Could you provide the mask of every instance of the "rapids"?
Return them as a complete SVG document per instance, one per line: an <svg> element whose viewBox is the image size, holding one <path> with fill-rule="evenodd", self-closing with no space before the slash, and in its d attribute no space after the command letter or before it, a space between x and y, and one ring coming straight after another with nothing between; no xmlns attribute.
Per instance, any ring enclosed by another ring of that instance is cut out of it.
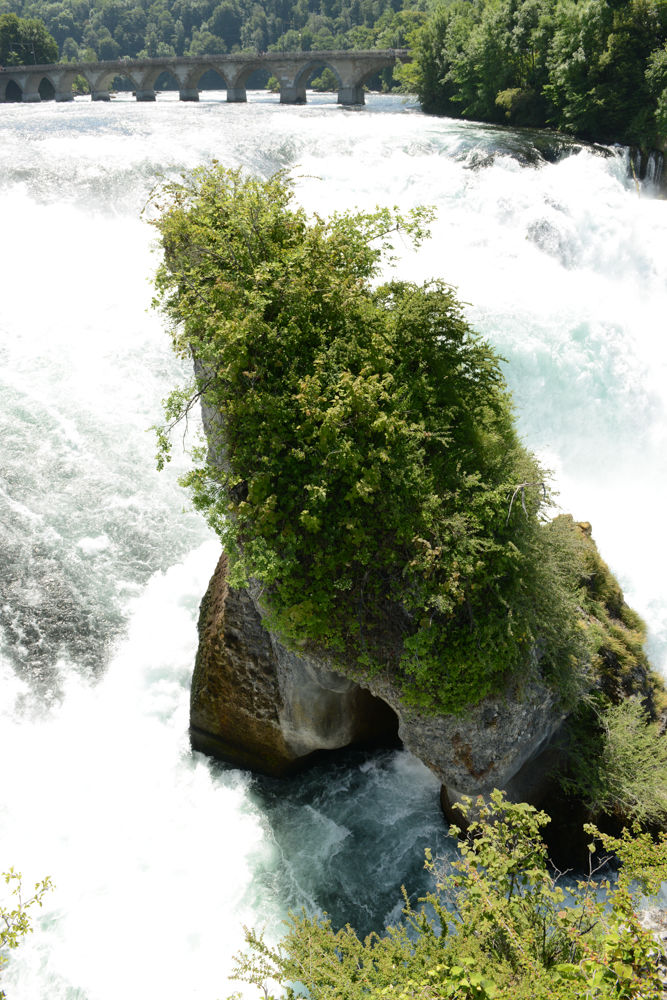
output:
<svg viewBox="0 0 667 1000"><path fill-rule="evenodd" d="M420 281L437 274L457 286L471 321L503 354L522 435L554 471L562 509L591 522L600 549L649 626L653 662L667 672L666 530L662 507L667 491L667 202L629 177L624 152L569 148L556 163L525 134L424 116L404 99L370 95L364 110L342 110L327 96L311 97L306 107L280 107L275 97L255 92L247 105L227 105L220 93L189 105L162 94L152 106L122 98L106 103L0 106L0 216L2 220L0 324L0 750L4 768L0 804L0 872L13 865L29 883L48 874L56 884L36 918L36 931L13 956L1 982L12 1000L216 1000L239 987L227 981L232 956L242 943L242 924L266 925L274 936L288 907L322 908L366 931L398 916L401 883L418 892L424 846L447 852L433 777L409 754L352 755L282 786L192 755L187 738L188 683L195 650L197 609L219 549L176 482L188 459L179 449L165 473L156 472L151 425L160 419L160 400L186 373L150 303L154 236L141 213L155 184L211 157L266 174L280 167L293 171L299 200L312 212L387 204L434 204L438 214L430 243L401 257L397 273Z"/></svg>

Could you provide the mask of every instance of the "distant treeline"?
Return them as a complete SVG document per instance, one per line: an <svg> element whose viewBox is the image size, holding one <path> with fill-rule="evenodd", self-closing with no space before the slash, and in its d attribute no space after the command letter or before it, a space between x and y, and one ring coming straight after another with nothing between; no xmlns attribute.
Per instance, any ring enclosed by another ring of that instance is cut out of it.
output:
<svg viewBox="0 0 667 1000"><path fill-rule="evenodd" d="M589 140L620 143L648 148L665 145L667 130L667 0L453 0L432 10L426 23L411 39L417 59L401 73L406 83L411 83L427 112L484 121L536 127L549 126Z"/></svg>
<svg viewBox="0 0 667 1000"><path fill-rule="evenodd" d="M194 56L235 51L300 50L403 47L410 31L425 20L427 0L304 0L266 0L262 4L249 0L52 0L0 0L0 15L14 13L21 18L41 20L57 43L62 61L80 61L114 59L121 57Z"/></svg>

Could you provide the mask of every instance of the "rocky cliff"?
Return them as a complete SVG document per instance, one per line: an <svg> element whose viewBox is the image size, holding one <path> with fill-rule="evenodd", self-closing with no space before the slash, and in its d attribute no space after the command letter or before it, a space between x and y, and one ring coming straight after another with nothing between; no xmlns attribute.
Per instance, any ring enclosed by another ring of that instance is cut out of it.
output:
<svg viewBox="0 0 667 1000"><path fill-rule="evenodd" d="M249 591L230 588L227 578L227 560L223 553L202 603L199 622L200 640L191 689L191 738L194 747L237 765L279 777L304 765L314 752L352 746L392 745L397 743L397 719L388 704L322 663L287 650L263 625L260 610Z"/></svg>
<svg viewBox="0 0 667 1000"><path fill-rule="evenodd" d="M222 554L202 603L199 624L200 639L191 692L191 736L193 747L235 765L280 777L308 765L318 753L349 747L403 746L424 762L442 782L442 807L449 818L461 820L451 809L462 796L486 795L494 788L501 788L511 797L545 807L554 814L552 847L558 850L585 817L577 803L565 802L554 775L567 753L566 713L553 690L537 678L511 682L500 696L488 697L461 715L426 715L406 705L388 675L377 675L360 684L338 672L327 658L287 649L263 624L261 604L250 591L229 586L227 558ZM650 714L655 716L661 688L643 653L641 622L625 603L620 588L598 553L588 524L578 525L586 550L584 586L587 594L587 609L581 620L604 635L591 666L591 688L598 687L612 701L633 695L640 697Z"/></svg>
<svg viewBox="0 0 667 1000"><path fill-rule="evenodd" d="M227 559L222 555L202 604L199 627L200 641L192 685L191 710L191 736L194 747L232 763L274 775L282 775L306 765L314 752L352 746L394 746L398 741L428 765L443 783L443 804L451 803L463 795L483 794L498 786L517 799L540 800L553 767L553 738L564 718L552 692L537 680L507 688L502 697L487 698L463 717L425 715L404 705L397 690L386 677L375 677L364 687L334 671L328 663L286 649L263 625L260 607L249 591L230 588L227 577Z"/></svg>
<svg viewBox="0 0 667 1000"><path fill-rule="evenodd" d="M388 671L357 682L339 671L322 650L289 650L264 626L262 604L249 589L235 589L229 585L227 560L223 553L202 603L199 624L200 639L191 691L191 736L193 747L239 766L278 776L306 767L315 754L347 747L404 746L427 765L441 781L443 810L458 822L461 816L450 809L463 796L485 795L499 787L515 800L527 801L561 814L563 829L557 837L567 837L571 820L579 828L582 815L577 805L570 820L554 775L567 755L567 713L558 694L540 678L538 668L519 680L511 680L500 694L485 698L460 715L425 714L405 704ZM590 666L590 689L600 689L611 702L635 695L640 697L651 716L656 717L656 692L660 685L643 652L644 629L640 619L626 604L619 585L599 555L588 522L575 525L567 517L570 527L579 534L582 547L582 627L595 631L597 651ZM226 467L225 430L221 414L201 400L211 463ZM389 651L396 644L388 622L384 643ZM198 377L206 375L196 363Z"/></svg>

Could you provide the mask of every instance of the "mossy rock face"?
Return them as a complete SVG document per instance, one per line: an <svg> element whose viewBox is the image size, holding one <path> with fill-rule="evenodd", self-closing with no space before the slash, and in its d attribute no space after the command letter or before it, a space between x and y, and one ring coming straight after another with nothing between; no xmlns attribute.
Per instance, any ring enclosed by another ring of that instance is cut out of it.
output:
<svg viewBox="0 0 667 1000"><path fill-rule="evenodd" d="M592 536L591 524L587 522L577 522L572 524L581 536L581 584L584 595L583 607L587 627L593 645L592 668L595 680L603 694L615 705L632 696L640 698L650 718L655 721L667 700L663 678L651 667L644 649L646 627L640 616L625 601L622 589L608 566L601 557Z"/></svg>

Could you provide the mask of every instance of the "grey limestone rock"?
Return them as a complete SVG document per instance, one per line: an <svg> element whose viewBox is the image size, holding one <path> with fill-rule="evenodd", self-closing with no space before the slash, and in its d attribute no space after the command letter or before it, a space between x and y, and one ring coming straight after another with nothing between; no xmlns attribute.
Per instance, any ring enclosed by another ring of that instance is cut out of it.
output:
<svg viewBox="0 0 667 1000"><path fill-rule="evenodd" d="M396 737L437 775L446 791L443 801L450 806L462 796L485 795L497 786L513 797L539 801L548 778L552 739L564 719L550 691L537 680L526 682L521 689L508 688L503 695L486 699L463 716L429 716L405 706L392 682L381 675L369 681L367 689L337 672L327 661L286 649L263 625L260 603L249 591L230 588L227 579L227 562L223 554L201 606L199 647L191 692L191 730L193 746L232 763L279 776L305 765L314 752L352 746L395 745Z"/></svg>
<svg viewBox="0 0 667 1000"><path fill-rule="evenodd" d="M303 765L314 752L356 745L389 745L396 742L396 719L388 706L352 681L309 657L289 651L263 626L259 607L248 590L235 590L227 584L227 560L223 554L202 603L199 626L200 640L191 689L190 727L193 747L235 764L273 775L283 775Z"/></svg>
<svg viewBox="0 0 667 1000"><path fill-rule="evenodd" d="M384 676L373 677L365 688L340 674L322 657L288 651L262 624L261 601L248 590L233 590L227 584L227 562L222 556L203 602L199 624L200 641L191 692L191 734L194 747L241 766L272 774L285 774L305 764L314 752L356 745L394 745L397 739L435 773L443 785L443 802L447 808L462 796L484 794L497 786L516 799L540 802L553 764L551 744L564 719L550 690L536 679L507 689L503 695L485 699L463 716L427 716L404 705L396 687ZM202 399L203 422L209 447L209 461L225 469L224 416L210 406ZM206 382L207 371L195 360L195 371L201 383Z"/></svg>

